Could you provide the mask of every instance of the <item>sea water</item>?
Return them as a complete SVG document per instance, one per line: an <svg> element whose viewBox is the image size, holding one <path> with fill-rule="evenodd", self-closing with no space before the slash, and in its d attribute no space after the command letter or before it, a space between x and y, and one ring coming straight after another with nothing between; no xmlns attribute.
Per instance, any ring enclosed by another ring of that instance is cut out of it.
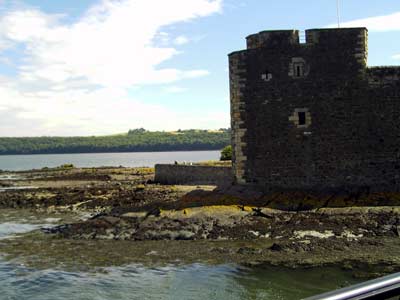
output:
<svg viewBox="0 0 400 300"><path fill-rule="evenodd" d="M90 167L113 166L136 167L152 167L157 163L174 163L175 161L181 163L188 162L197 162L213 160L218 160L220 156L220 151L179 151L175 152L144 152L122 153L97 153L75 154L55 154L33 155L6 155L0 156L0 170L21 171L21 170L40 169L46 167L56 167L65 164L72 164L77 167Z"/></svg>
<svg viewBox="0 0 400 300"><path fill-rule="evenodd" d="M234 264L215 265L203 263L155 265L147 266L133 262L124 265L101 267L93 266L85 270L78 267L65 267L61 264L54 264L52 255L33 257L24 257L23 251L16 256L11 256L0 251L0 300L22 299L39 300L65 300L72 299L77 300L142 299L187 299L199 300L208 299L245 299L298 299L356 283L358 280L353 278L351 273L334 267L324 268L315 268L291 269L267 266L259 267L246 267ZM66 216L58 215L39 214L21 210L0 210L0 243L7 243L7 239L24 239L24 234L45 227L53 226L67 221ZM38 249L50 246L43 240L37 239L37 243L42 243ZM34 266L27 263L32 259L36 260ZM121 256L125 255L124 251L112 254ZM79 251L73 255L80 256ZM70 256L69 260L74 261Z"/></svg>

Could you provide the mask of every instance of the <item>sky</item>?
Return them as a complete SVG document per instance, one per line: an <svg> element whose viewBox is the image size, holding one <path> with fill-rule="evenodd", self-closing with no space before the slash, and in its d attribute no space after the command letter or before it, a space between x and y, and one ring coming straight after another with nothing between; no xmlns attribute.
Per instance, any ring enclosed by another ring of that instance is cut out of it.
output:
<svg viewBox="0 0 400 300"><path fill-rule="evenodd" d="M0 136L64 136L117 134L136 128L144 128L148 130L209 129L227 128L230 124L229 103L228 60L227 55L231 52L245 48L245 36L264 30L285 29L305 29L337 26L336 0L97 0L0 0ZM369 29L369 65L400 65L400 0L340 0L341 27L364 26Z"/></svg>

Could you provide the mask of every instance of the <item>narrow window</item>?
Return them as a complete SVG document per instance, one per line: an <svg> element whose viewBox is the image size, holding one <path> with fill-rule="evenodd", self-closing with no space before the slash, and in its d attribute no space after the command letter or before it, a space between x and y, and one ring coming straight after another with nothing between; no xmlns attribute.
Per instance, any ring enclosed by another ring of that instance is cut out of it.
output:
<svg viewBox="0 0 400 300"><path fill-rule="evenodd" d="M298 112L298 120L299 118L298 124L301 125L306 125L306 112Z"/></svg>
<svg viewBox="0 0 400 300"><path fill-rule="evenodd" d="M298 65L296 67L296 75L297 77L301 77L302 75L301 67L302 66Z"/></svg>
<svg viewBox="0 0 400 300"><path fill-rule="evenodd" d="M295 77L303 77L304 75L304 64L302 63L298 63L294 64L294 69Z"/></svg>
<svg viewBox="0 0 400 300"><path fill-rule="evenodd" d="M289 65L288 75L293 78L303 78L307 76L309 72L309 67L304 59L300 57L293 57Z"/></svg>

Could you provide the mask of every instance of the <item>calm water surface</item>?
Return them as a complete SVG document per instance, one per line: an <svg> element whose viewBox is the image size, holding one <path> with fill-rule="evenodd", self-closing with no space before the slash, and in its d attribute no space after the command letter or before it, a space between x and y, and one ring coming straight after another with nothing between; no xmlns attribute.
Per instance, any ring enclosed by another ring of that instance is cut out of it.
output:
<svg viewBox="0 0 400 300"><path fill-rule="evenodd" d="M0 156L0 169L5 170L16 171L34 169L39 169L45 167L56 167L65 164L72 164L78 167L122 166L129 167L153 166L157 163L174 163L175 161L182 162L197 162L211 160L218 160L220 155L220 151L182 151L180 152L146 152L124 153L101 153L79 154L57 154L35 155L12 155Z"/></svg>
<svg viewBox="0 0 400 300"><path fill-rule="evenodd" d="M308 270L289 271L271 268L267 269L248 269L230 265L212 266L197 264L181 267L146 268L134 265L116 268L105 268L101 272L79 273L52 269L42 270L29 269L23 266L0 262L0 289L1 299L61 300L72 299L76 300L145 299L169 299L173 300L188 299L198 300L211 299L227 299L231 300L262 299L278 300L283 299L298 299L336 287L354 282L349 275L334 269Z"/></svg>
<svg viewBox="0 0 400 300"><path fill-rule="evenodd" d="M58 267L48 267L52 257L41 257L40 263L43 267L31 267L27 265L21 256L14 260L8 261L0 249L0 299L15 300L105 300L116 299L120 300L137 299L189 299L193 300L216 299L243 300L266 299L275 300L298 299L359 282L353 278L351 273L336 268L302 269L295 270L273 267L259 267L249 268L236 265L209 265L205 264L171 265L159 267L148 267L132 263L124 266L95 268L88 270ZM3 243L5 238L23 239L23 236L16 235L43 227L53 226L61 221L62 216L34 215L29 212L11 211L0 210L0 237Z"/></svg>

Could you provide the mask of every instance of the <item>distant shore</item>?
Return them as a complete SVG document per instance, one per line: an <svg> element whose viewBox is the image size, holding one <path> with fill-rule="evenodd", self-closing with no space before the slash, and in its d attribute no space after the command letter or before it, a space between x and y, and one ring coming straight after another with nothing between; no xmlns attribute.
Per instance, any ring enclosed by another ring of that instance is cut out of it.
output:
<svg viewBox="0 0 400 300"><path fill-rule="evenodd" d="M0 155L49 154L66 154L89 153L114 153L137 152L154 152L177 151L196 151L219 150L230 144L230 130L221 130L216 131L204 130L184 130L173 132L155 132L143 130L132 130L125 134L102 136L76 137L0 137Z"/></svg>

